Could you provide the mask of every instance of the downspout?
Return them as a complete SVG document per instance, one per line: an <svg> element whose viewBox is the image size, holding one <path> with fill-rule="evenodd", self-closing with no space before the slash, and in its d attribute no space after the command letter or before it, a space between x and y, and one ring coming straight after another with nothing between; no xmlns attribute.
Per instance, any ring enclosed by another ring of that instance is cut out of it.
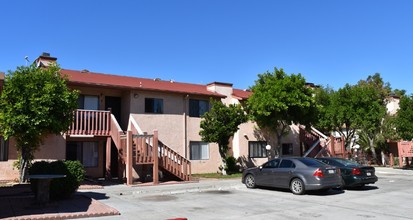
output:
<svg viewBox="0 0 413 220"><path fill-rule="evenodd" d="M188 151L187 147L188 136L187 132L188 128L187 121L187 116L188 102L189 96L188 94L184 96L183 109L184 127L184 132L183 136L184 142L183 147L184 145L183 154L186 159L187 157L188 159Z"/></svg>

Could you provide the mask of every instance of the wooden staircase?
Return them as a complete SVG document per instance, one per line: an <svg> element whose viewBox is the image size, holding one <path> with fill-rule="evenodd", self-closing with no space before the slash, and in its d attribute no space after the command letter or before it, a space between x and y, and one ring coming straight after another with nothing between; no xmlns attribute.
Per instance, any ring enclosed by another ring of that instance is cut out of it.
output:
<svg viewBox="0 0 413 220"><path fill-rule="evenodd" d="M154 184L158 184L158 173L159 169L166 171L180 180L187 181L191 181L191 162L169 147L158 140L158 132L155 130L152 135L142 131L134 119L130 117L128 132L123 131L111 111L89 110L78 109L74 115L74 120L66 133L69 137L79 137L83 138L94 137L107 137L106 156L106 177L111 178L110 174L111 152L111 145L113 141L117 149L119 161L118 164L119 169L118 174L122 176L126 168L126 177L128 184L132 184L132 170L134 165L143 166L152 166L153 173L152 176Z"/></svg>
<svg viewBox="0 0 413 220"><path fill-rule="evenodd" d="M159 168L184 181L191 181L191 162L167 146L158 139L158 131L156 130L151 134L142 131L134 119L131 117L129 122L128 131L126 135L126 174L127 184L129 185L133 184L132 170L134 165L148 165L152 166L152 176L154 185L159 183Z"/></svg>
<svg viewBox="0 0 413 220"><path fill-rule="evenodd" d="M344 145L343 137L337 138L333 136L328 137L316 129L311 127L310 131L305 130L304 126L300 126L300 142L307 146L310 146L303 154L304 157L315 157L313 158L322 157L339 157L344 158L346 157L346 153Z"/></svg>

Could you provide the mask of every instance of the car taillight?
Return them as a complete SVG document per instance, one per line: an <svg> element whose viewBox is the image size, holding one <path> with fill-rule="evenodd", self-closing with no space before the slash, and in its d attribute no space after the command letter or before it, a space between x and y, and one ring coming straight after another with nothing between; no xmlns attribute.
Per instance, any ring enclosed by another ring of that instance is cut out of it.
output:
<svg viewBox="0 0 413 220"><path fill-rule="evenodd" d="M352 174L355 175L360 175L361 174L361 170L358 168L353 168L352 170Z"/></svg>
<svg viewBox="0 0 413 220"><path fill-rule="evenodd" d="M318 177L324 177L324 175L321 169L319 168L314 172L313 176Z"/></svg>

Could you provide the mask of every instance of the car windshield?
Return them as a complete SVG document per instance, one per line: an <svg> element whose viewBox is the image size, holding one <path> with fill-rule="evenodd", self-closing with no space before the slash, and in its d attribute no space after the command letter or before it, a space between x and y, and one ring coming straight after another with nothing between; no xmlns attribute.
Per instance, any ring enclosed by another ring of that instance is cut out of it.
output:
<svg viewBox="0 0 413 220"><path fill-rule="evenodd" d="M358 166L361 165L356 162L350 160L338 158L336 159L337 161L338 162L346 166Z"/></svg>
<svg viewBox="0 0 413 220"><path fill-rule="evenodd" d="M299 158L298 160L304 164L308 166L315 167L319 167L321 164L321 166L325 166L325 164L321 162L314 159L304 158Z"/></svg>

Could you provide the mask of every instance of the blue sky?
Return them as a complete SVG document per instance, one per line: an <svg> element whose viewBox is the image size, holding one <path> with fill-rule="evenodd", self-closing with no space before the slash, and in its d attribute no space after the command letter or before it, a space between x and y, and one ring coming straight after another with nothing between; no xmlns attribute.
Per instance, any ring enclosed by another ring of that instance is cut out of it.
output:
<svg viewBox="0 0 413 220"><path fill-rule="evenodd" d="M301 73L310 82L339 89L347 83L352 84L377 72L394 88L405 89L409 94L413 92L412 66L413 62L413 1L407 0L266 0L189 0L111 1L107 0L91 1L78 0L64 1L46 0L42 1L4 0L0 2L0 71L6 72L26 63L25 55L32 61L44 51L56 57L62 68L132 76L204 84L215 81L233 83L236 88L245 89L254 84L258 74L274 68L283 68L286 73Z"/></svg>

